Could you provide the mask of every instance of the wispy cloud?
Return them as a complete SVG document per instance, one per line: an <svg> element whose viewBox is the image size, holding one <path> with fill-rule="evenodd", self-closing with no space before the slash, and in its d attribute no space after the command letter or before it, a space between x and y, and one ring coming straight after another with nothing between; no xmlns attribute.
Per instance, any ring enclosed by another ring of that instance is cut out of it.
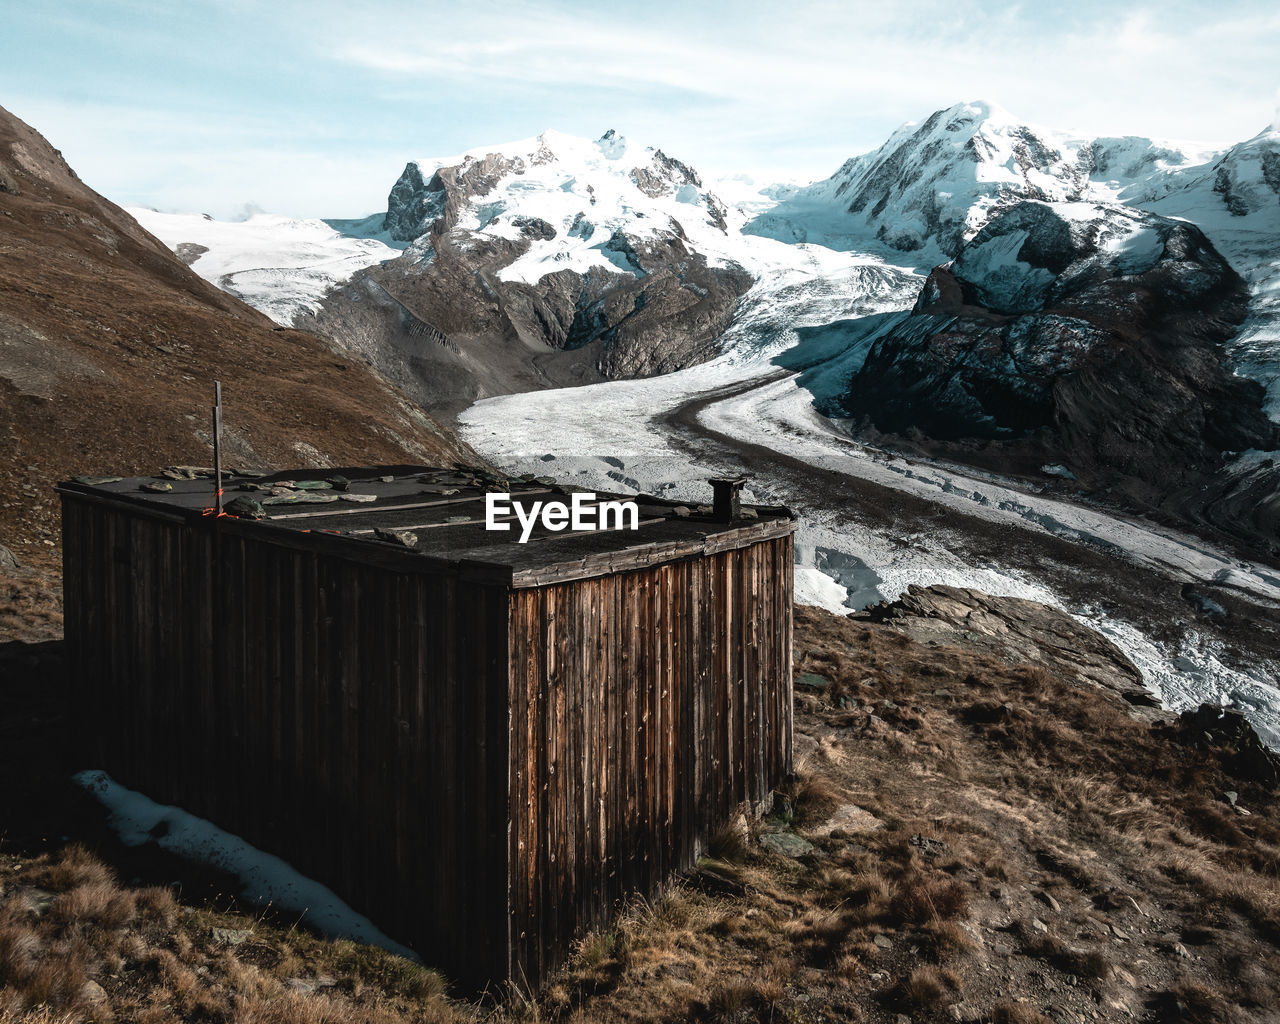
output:
<svg viewBox="0 0 1280 1024"><path fill-rule="evenodd" d="M473 0L459 5L408 0L278 0L270 6L251 0L162 5L146 0L50 0L39 9L16 8L0 41L0 95L64 149L89 180L109 195L192 209L236 208L248 199L295 214L353 214L377 208L405 158L448 153L531 135L548 126L583 135L614 127L706 168L816 177L877 144L899 124L960 100L991 99L1032 123L1101 134L1140 134L1232 141L1248 137L1277 116L1280 13L1270 1L1250 0L1218 8L1185 0L1133 3L1080 0L1068 6L964 0L907 0L901 3L801 0L784 8L762 0L649 0L643 5L602 4L588 0Z"/></svg>

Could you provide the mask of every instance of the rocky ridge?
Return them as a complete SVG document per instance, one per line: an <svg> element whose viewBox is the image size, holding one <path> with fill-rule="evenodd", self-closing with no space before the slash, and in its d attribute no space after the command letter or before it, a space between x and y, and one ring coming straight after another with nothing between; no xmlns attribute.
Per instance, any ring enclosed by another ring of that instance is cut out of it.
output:
<svg viewBox="0 0 1280 1024"><path fill-rule="evenodd" d="M362 272L329 296L319 313L305 322L365 357L427 407L453 413L485 395L670 372L709 358L753 277L727 255L725 209L692 168L658 150L643 150L611 131L592 143L548 131L535 139L446 161L408 164L390 192L383 231L408 245L402 256Z"/></svg>
<svg viewBox="0 0 1280 1024"><path fill-rule="evenodd" d="M875 151L849 159L829 178L806 187L781 190L778 204L753 220L744 230L788 241L810 241L838 248L861 248L870 245L909 255L922 270L956 254L964 243L1001 210L1019 202L1125 201L1157 191L1159 182L1178 170L1195 164L1206 155L1201 149L1134 136L1092 139L1024 124L994 103L979 101L956 104L934 113L920 124L905 124Z"/></svg>
<svg viewBox="0 0 1280 1024"><path fill-rule="evenodd" d="M1280 438L1263 411L1263 388L1225 369L1223 346L1247 315L1249 289L1196 226L1115 205L1022 203L1000 212L961 249L953 261L932 271L910 316L880 338L850 382L843 409L882 432L916 437L926 448L1006 471L1043 478L1042 467L1052 465L1059 477L1095 492L1109 491L1145 506L1214 520L1224 529L1271 544L1259 523L1238 524L1205 509L1215 475L1227 470L1227 453L1274 449Z"/></svg>

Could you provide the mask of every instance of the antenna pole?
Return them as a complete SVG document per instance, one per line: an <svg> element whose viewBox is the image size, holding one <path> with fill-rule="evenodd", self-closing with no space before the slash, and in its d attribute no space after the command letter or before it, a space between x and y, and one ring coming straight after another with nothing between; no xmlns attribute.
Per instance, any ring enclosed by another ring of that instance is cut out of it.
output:
<svg viewBox="0 0 1280 1024"><path fill-rule="evenodd" d="M217 515L223 515L223 495L221 449L220 439L222 424L221 391L220 381L214 381L214 405L212 411L215 482L215 507Z"/></svg>

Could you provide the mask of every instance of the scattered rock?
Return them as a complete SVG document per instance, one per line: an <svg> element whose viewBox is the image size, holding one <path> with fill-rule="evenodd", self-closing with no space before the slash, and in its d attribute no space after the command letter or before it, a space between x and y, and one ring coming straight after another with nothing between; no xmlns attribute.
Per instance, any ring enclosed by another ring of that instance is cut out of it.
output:
<svg viewBox="0 0 1280 1024"><path fill-rule="evenodd" d="M411 549L416 548L419 539L417 534L408 530L374 529L374 535L376 539L392 544Z"/></svg>
<svg viewBox="0 0 1280 1024"><path fill-rule="evenodd" d="M325 975L320 975L313 978L307 978L297 977L286 980L285 987L304 995L310 995L319 990L335 987L337 983L335 978Z"/></svg>
<svg viewBox="0 0 1280 1024"><path fill-rule="evenodd" d="M703 860L689 877L689 881L696 887L711 894L735 897L742 897L746 892L746 886L739 880L730 876L712 861Z"/></svg>
<svg viewBox="0 0 1280 1024"><path fill-rule="evenodd" d="M1113 692L1125 700L1134 716L1152 722L1160 712L1159 700L1145 687L1141 672L1111 641L1059 610L1037 602L1019 598L991 596L976 590L939 585L924 587L912 584L899 600L876 605L850 617L888 624L921 642L957 643L990 651L1011 662L1033 663Z"/></svg>
<svg viewBox="0 0 1280 1024"><path fill-rule="evenodd" d="M1040 933L1048 933L1048 927L1044 922L1037 918L1033 918L1030 922L1031 928Z"/></svg>
<svg viewBox="0 0 1280 1024"><path fill-rule="evenodd" d="M211 930L211 937L215 942L225 945L236 946L242 944L252 935L252 929L233 929L214 926Z"/></svg>
<svg viewBox="0 0 1280 1024"><path fill-rule="evenodd" d="M831 680L825 676L815 673L800 673L795 679L795 685L799 687L823 691L831 685Z"/></svg>
<svg viewBox="0 0 1280 1024"><path fill-rule="evenodd" d="M811 843L799 836L789 832L774 832L761 834L759 842L764 848L774 853L794 858L799 858L816 853L817 849Z"/></svg>
<svg viewBox="0 0 1280 1024"><path fill-rule="evenodd" d="M224 505L224 510L227 514L241 518L260 519L264 518L266 514L265 509L261 503L241 494Z"/></svg>
<svg viewBox="0 0 1280 1024"><path fill-rule="evenodd" d="M1236 806L1238 798L1238 793L1235 791L1227 791L1222 794L1222 799L1230 805L1234 807Z"/></svg>
<svg viewBox="0 0 1280 1024"><path fill-rule="evenodd" d="M873 939L873 943L878 947L885 950L889 950L893 948L893 942L888 936L878 932Z"/></svg>
<svg viewBox="0 0 1280 1024"><path fill-rule="evenodd" d="M1036 896L1052 910L1056 913L1061 913L1061 907L1057 900L1050 894L1044 891L1037 891Z"/></svg>
<svg viewBox="0 0 1280 1024"><path fill-rule="evenodd" d="M1243 712L1236 708L1205 703L1195 710L1184 711L1170 731L1174 739L1189 745L1218 752L1224 769L1237 778L1257 783L1273 790L1280 787L1280 757L1266 748Z"/></svg>
<svg viewBox="0 0 1280 1024"><path fill-rule="evenodd" d="M90 980L85 982L80 991L80 997L81 1001L90 1005L98 1005L107 1001L108 997L106 991L96 981Z"/></svg>
<svg viewBox="0 0 1280 1024"><path fill-rule="evenodd" d="M7 570L11 570L20 568L20 564L18 560L11 550L4 545L0 545L0 571Z"/></svg>
<svg viewBox="0 0 1280 1024"><path fill-rule="evenodd" d="M793 756L797 769L801 766L821 748L817 739L805 733L797 732L794 735L794 745Z"/></svg>
<svg viewBox="0 0 1280 1024"><path fill-rule="evenodd" d="M793 806L790 798L783 794L775 791L769 813L770 817L786 822L791 821L794 816Z"/></svg>
<svg viewBox="0 0 1280 1024"><path fill-rule="evenodd" d="M950 851L950 847L945 842L916 834L910 837L909 841L910 845L922 851L926 857L933 858Z"/></svg>
<svg viewBox="0 0 1280 1024"><path fill-rule="evenodd" d="M871 813L855 804L846 804L837 808L828 820L811 831L818 835L830 836L839 831L850 835L872 831L883 827L883 823Z"/></svg>

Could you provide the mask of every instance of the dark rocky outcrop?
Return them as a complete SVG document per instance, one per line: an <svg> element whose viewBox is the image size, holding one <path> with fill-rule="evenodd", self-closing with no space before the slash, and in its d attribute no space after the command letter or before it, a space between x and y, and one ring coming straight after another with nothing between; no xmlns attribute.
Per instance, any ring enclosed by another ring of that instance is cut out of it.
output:
<svg viewBox="0 0 1280 1024"><path fill-rule="evenodd" d="M1280 789L1280 756L1267 749L1243 712L1236 708L1204 703L1194 710L1184 711L1169 730L1174 739L1199 748L1216 752L1225 770L1237 779L1258 784L1270 790Z"/></svg>
<svg viewBox="0 0 1280 1024"><path fill-rule="evenodd" d="M437 236L449 231L455 224L460 207L471 198L487 195L504 174L525 174L526 162L520 157L509 158L499 154L490 154L478 159L469 158L459 165L438 168L428 179L417 162L409 162L388 196L388 210L382 226L394 240L413 241L426 234Z"/></svg>
<svg viewBox="0 0 1280 1024"><path fill-rule="evenodd" d="M677 187L685 184L700 187L702 183L696 172L686 164L665 154L659 149L654 152L651 165L647 167L636 167L631 172L631 178L642 192L651 197L669 194Z"/></svg>
<svg viewBox="0 0 1280 1024"><path fill-rule="evenodd" d="M1084 489L1114 491L1147 507L1162 507L1188 519L1198 514L1187 496L1204 488L1225 464L1224 453L1277 447L1277 429L1262 413L1263 388L1226 370L1221 349L1246 314L1248 287L1194 225L1117 207L1064 207L1023 202L993 219L948 264L932 271L910 316L876 343L848 388L844 410L887 434L913 435L924 447L1003 470L1037 475L1043 462L1064 465Z"/></svg>

